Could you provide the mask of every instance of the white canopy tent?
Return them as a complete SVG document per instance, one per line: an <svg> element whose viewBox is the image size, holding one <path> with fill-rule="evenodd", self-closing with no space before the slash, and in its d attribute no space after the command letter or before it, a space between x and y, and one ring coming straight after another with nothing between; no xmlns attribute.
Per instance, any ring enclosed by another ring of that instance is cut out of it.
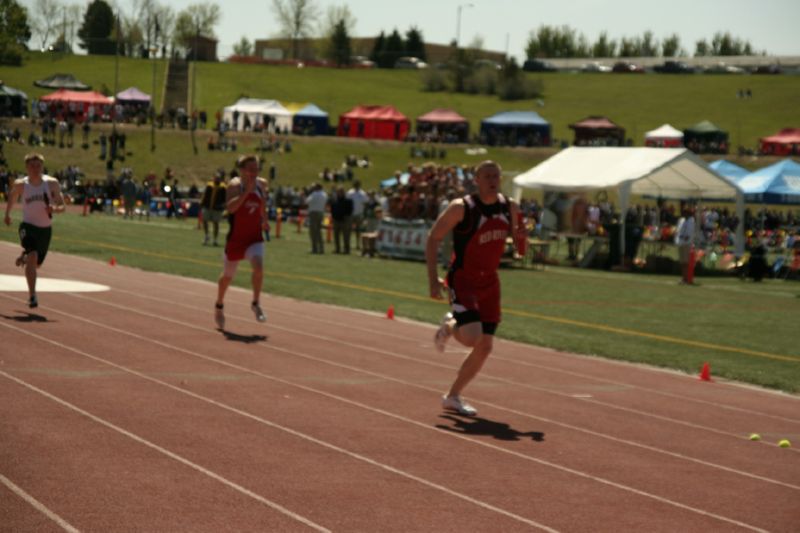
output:
<svg viewBox="0 0 800 533"><path fill-rule="evenodd" d="M710 169L706 163L692 152L684 148L570 147L553 156L530 170L514 177L514 195L519 198L523 188L534 188L565 192L577 192L604 189L618 189L621 213L626 213L631 195L636 195L686 200L699 199L730 199L736 201L736 212L740 222L736 232L736 256L742 256L744 249L743 227L744 197L740 188ZM624 252L624 225L620 235L622 248Z"/></svg>
<svg viewBox="0 0 800 533"><path fill-rule="evenodd" d="M665 147L680 147L682 144L684 135L682 131L678 130L669 124L665 124L656 129L646 132L645 137L646 143L653 145L660 144Z"/></svg>
<svg viewBox="0 0 800 533"><path fill-rule="evenodd" d="M247 116L251 127L265 123L265 116L269 118L271 124L267 124L267 129L273 131L292 131L292 113L285 108L281 103L275 100L271 100L248 98L241 98L234 104L223 109L223 120L227 121L235 130L242 130Z"/></svg>

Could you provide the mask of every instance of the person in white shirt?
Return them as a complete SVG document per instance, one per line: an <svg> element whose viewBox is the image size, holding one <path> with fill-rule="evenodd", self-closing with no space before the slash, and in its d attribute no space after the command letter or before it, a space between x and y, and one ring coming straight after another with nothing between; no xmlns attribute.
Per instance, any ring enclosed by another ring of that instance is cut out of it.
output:
<svg viewBox="0 0 800 533"><path fill-rule="evenodd" d="M322 224L326 207L328 203L328 196L320 184L314 183L312 186L312 191L308 196L307 200L309 221L309 231L312 247L311 254L324 254L324 243L322 235Z"/></svg>
<svg viewBox="0 0 800 533"><path fill-rule="evenodd" d="M690 260L691 250L693 246L695 238L695 229L694 208L690 207L686 207L683 211L683 216L679 219L675 235L675 242L678 247L679 259L682 275L681 284L690 284L689 276Z"/></svg>
<svg viewBox="0 0 800 533"><path fill-rule="evenodd" d="M352 201L353 205L353 212L351 216L351 221L354 232L355 230L356 250L360 249L361 235L363 227L365 207L369 199L367 194L361 187L360 180L355 180L351 189L347 192L346 197Z"/></svg>
<svg viewBox="0 0 800 533"><path fill-rule="evenodd" d="M39 307L36 291L37 270L43 262L48 251L52 233L52 214L64 212L65 206L59 182L54 178L43 173L44 157L38 153L29 153L24 157L28 176L15 180L9 193L4 219L5 225L11 225L11 211L16 201L21 201L23 210L22 222L19 227L19 235L23 251L16 261L16 266L25 266L25 274L29 292L29 308Z"/></svg>

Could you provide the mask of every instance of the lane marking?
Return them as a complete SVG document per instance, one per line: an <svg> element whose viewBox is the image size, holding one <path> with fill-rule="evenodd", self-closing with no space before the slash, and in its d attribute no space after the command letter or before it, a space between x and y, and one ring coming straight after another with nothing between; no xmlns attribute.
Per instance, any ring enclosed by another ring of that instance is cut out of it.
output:
<svg viewBox="0 0 800 533"><path fill-rule="evenodd" d="M253 492L240 485L177 454L123 428L105 420L34 385L0 370L0 376L43 396L48 399L93 421L158 452L211 478L277 511L318 531L331 533L329 530L284 507ZM45 338L14 327L5 325L40 340L45 340ZM56 346L72 351L79 352L61 344L48 339L47 341Z"/></svg>
<svg viewBox="0 0 800 533"><path fill-rule="evenodd" d="M523 318L529 318L626 336L637 337L696 348L709 349L790 362L800 362L800 356L777 354L742 348L673 337L625 328L611 326L519 310L504 307L501 312ZM373 294L378 294L416 301L433 303L429 297L410 293L370 287L349 282L337 281L317 276L293 274L274 270L267 268L266 272L270 275L292 280L309 282ZM93 241L55 237L55 240L81 244L175 261L220 268L220 263L184 257Z"/></svg>
<svg viewBox="0 0 800 533"><path fill-rule="evenodd" d="M103 292L111 290L109 286L86 282L63 279L50 278L37 276L36 289L37 292ZM27 282L24 275L10 275L0 274L0 292L28 292Z"/></svg>
<svg viewBox="0 0 800 533"><path fill-rule="evenodd" d="M0 482L26 502L59 526L64 530L71 533L79 533L79 530L70 524L35 498L2 474L0 474Z"/></svg>
<svg viewBox="0 0 800 533"><path fill-rule="evenodd" d="M28 332L20 328L0 323L0 325L16 330L31 337L120 370L148 381L275 429L281 431L389 472L411 480L489 510L542 530L557 533L557 531L544 525L436 483L325 441L199 394L176 386L78 349L40 335ZM103 425L121 433L195 469L244 493L320 531L329 531L276 504L212 472L128 431L87 412L80 408L45 391L23 381L0 370L0 375L16 382L55 401L60 404L76 411ZM254 373L246 369L239 368L248 373ZM184 352L184 350L173 347L173 349ZM238 365L228 365L236 369ZM275 377L275 381L284 382ZM304 389L308 387L299 386Z"/></svg>
<svg viewBox="0 0 800 533"><path fill-rule="evenodd" d="M675 507L755 531L766 531L749 524L704 510L695 508L679 502L565 466L510 450L488 443L472 439L465 436L442 430L412 419L333 394L289 381L209 356L187 350L180 347L145 337L87 319L79 319L119 333L124 334L197 358L207 360L280 383L329 398L395 419L424 429L442 434L546 466L647 498ZM747 477L796 489L800 488L779 481L724 467L720 469ZM326 361L290 350L264 346L265 349L271 349L321 362ZM163 319L194 329L209 332L209 330L162 316ZM124 370L129 371L123 367L94 356L85 354L90 358ZM436 390L430 388L386 377L384 378L425 390ZM384 377L378 374L342 365L332 364L359 372ZM515 410L496 406L501 409L532 418L536 417ZM32 334L28 334L46 342L62 346L60 343ZM182 389L167 384L165 385L182 393L188 393ZM80 354L81 351L64 346L70 350ZM705 461L689 459L705 465ZM668 455L682 456L664 451ZM635 444L643 448L649 448L648 446ZM146 313L129 309L143 315ZM707 462L708 466L718 466ZM139 375L134 370L129 372ZM660 451L654 447L652 451ZM54 309L58 313L65 314ZM156 380L143 376L147 379Z"/></svg>
<svg viewBox="0 0 800 533"><path fill-rule="evenodd" d="M272 328L294 334L314 338L360 350L365 350L397 359L451 371L455 369L443 363L437 363L432 361L419 359L390 351L341 340L326 336L316 334L303 330L285 327L271 324ZM584 401L614 410L630 413L691 428L741 440L748 440L747 436L728 432L683 420L638 410L595 399L585 399ZM482 378L561 397L573 399L572 394L552 390L546 388L485 373ZM73 297L136 313L147 317L158 316L148 313L109 302L89 298L78 295L72 295ZM170 322L197 330L206 332L210 329L180 321L164 316L159 316L162 321ZM558 425L579 431L595 434L592 431L547 419L540 419ZM419 386L381 374L373 374L386 379L411 386ZM514 412L512 408L507 408L488 402L482 401L487 405ZM372 373L368 371L344 365L342 367L358 372ZM306 356L310 359L332 365L337 365L326 360ZM649 447L647 445L625 440L619 440L636 446ZM143 298L170 303L170 301L152 297L143 296ZM179 305L198 312L197 308L176 302ZM78 317L72 317L81 320L95 324L90 320ZM98 323L97 325L114 330L113 326L108 326ZM686 456L687 459L703 463L703 461ZM618 439L609 435L605 437L616 441ZM240 317L231 315L243 321L251 322ZM664 449L663 453L674 454ZM158 343L157 340L142 338ZM790 449L799 453L800 449ZM286 352L299 355L299 352ZM718 467L723 469L728 468L720 465ZM270 346L274 349L281 350L277 347ZM425 390L435 390L430 387Z"/></svg>
<svg viewBox="0 0 800 533"><path fill-rule="evenodd" d="M719 408L794 423L800 423L798 420L744 408L685 396L595 376L502 356L492 353L492 359L587 379L626 387L668 397ZM651 372L667 373L683 377L687 375L676 371L660 368L650 367L642 363L627 362L587 355L558 352L559 356L567 356L581 358L592 357L595 361L610 365L621 365L627 368L633 365ZM765 389L745 383L729 382L724 385L755 391L772 396L779 396L783 399L800 401L800 396L790 395L777 390ZM397 335L387 331L361 327L351 322L347 329L371 334L375 334L403 341L409 340L407 335ZM517 349L535 349L553 351L549 349L505 339L495 339L502 343L506 343ZM309 316L273 307L272 313L309 320ZM165 303L166 300L122 289L115 288L114 291ZM197 297L197 292L183 291L169 285L163 290L186 296ZM344 309L350 312L373 314L367 311L340 307L331 304L317 303L316 305L325 306L335 310ZM333 321L318 317L311 317L314 321L325 324L340 326L341 322ZM212 285L209 281L192 278L180 278L185 281L199 282ZM435 329L436 326L425 323L408 321L416 325ZM196 311L195 307L177 302L181 306ZM78 256L74 256L78 259L90 261ZM231 289L243 290L238 286Z"/></svg>

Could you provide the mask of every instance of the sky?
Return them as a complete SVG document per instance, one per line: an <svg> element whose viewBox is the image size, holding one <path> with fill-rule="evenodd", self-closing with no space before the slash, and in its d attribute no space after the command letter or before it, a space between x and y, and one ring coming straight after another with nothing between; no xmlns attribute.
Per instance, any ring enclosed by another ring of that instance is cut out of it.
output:
<svg viewBox="0 0 800 533"><path fill-rule="evenodd" d="M659 41L676 32L683 47L691 55L698 39L710 40L717 31L730 32L733 36L749 41L755 50L777 55L800 55L800 40L796 29L800 14L800 0L486 0L314 0L323 14L329 6L347 5L356 19L354 37L377 36L382 30L389 34L396 27L402 35L413 25L421 29L425 42L447 44L455 39L460 17L459 42L465 46L480 36L484 49L508 53L519 60L524 59L524 52L530 33L542 25L558 26L567 25L585 35L592 44L603 30L613 39L640 36L649 29ZM231 54L234 46L244 36L251 40L277 36L279 29L271 0L217 0L222 9L222 19L216 29L219 57L224 58ZM161 5L168 4L177 12L189 5L213 0L160 0ZM130 8L134 0L113 0L124 10ZM32 5L34 0L24 0L22 4Z"/></svg>

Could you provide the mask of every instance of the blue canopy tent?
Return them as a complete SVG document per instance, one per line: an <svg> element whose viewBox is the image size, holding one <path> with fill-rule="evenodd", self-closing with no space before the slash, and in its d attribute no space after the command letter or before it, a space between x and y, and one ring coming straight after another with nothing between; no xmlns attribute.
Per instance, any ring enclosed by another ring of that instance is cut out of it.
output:
<svg viewBox="0 0 800 533"><path fill-rule="evenodd" d="M534 111L511 111L499 113L481 121L480 135L483 142L492 146L497 145L526 146L549 146L551 142L551 124Z"/></svg>
<svg viewBox="0 0 800 533"><path fill-rule="evenodd" d="M293 117L293 132L297 134L314 135L328 135L330 130L329 121L329 114L313 104L309 104L296 112Z"/></svg>
<svg viewBox="0 0 800 533"><path fill-rule="evenodd" d="M744 168L730 162L724 159L720 159L709 164L709 167L715 171L718 174L734 182L738 182L742 178L750 173L750 171Z"/></svg>
<svg viewBox="0 0 800 533"><path fill-rule="evenodd" d="M768 204L800 204L800 164L788 158L779 162L751 173L739 180L738 184L744 193L746 201L757 202Z"/></svg>

